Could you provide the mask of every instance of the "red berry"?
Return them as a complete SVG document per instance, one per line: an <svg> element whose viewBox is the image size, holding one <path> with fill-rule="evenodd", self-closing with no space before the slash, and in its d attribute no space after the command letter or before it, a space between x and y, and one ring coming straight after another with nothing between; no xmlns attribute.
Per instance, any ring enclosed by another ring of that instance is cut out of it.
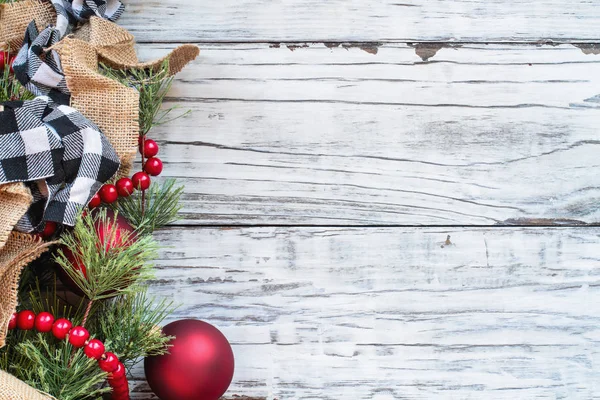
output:
<svg viewBox="0 0 600 400"><path fill-rule="evenodd" d="M88 342L84 349L84 353L85 353L87 357L92 358L98 360L104 354L105 348L104 344L99 340L97 339L93 339Z"/></svg>
<svg viewBox="0 0 600 400"><path fill-rule="evenodd" d="M36 316L35 323L35 327L38 332L44 333L51 332L55 318L51 313L47 312L41 312Z"/></svg>
<svg viewBox="0 0 600 400"><path fill-rule="evenodd" d="M132 180L133 184L136 189L144 191L148 189L150 185L151 181L151 180L147 173L141 171L136 173L132 176Z"/></svg>
<svg viewBox="0 0 600 400"><path fill-rule="evenodd" d="M106 372L111 372L115 371L118 367L119 363L120 363L116 355L110 352L106 352L98 362L100 369Z"/></svg>
<svg viewBox="0 0 600 400"><path fill-rule="evenodd" d="M120 381L125 375L125 369L124 365L120 362L119 361L117 368L113 371L111 373L109 377L109 383L112 385L111 381L116 383Z"/></svg>
<svg viewBox="0 0 600 400"><path fill-rule="evenodd" d="M119 196L123 197L127 197L131 195L134 191L134 186L132 180L129 178L125 177L120 179L116 182L117 193L118 191Z"/></svg>
<svg viewBox="0 0 600 400"><path fill-rule="evenodd" d="M11 317L9 322L8 329L11 330L15 329L17 326L17 313L13 313Z"/></svg>
<svg viewBox="0 0 600 400"><path fill-rule="evenodd" d="M100 190L99 194L102 201L108 204L114 203L118 198L118 194L116 186L111 184L104 184Z"/></svg>
<svg viewBox="0 0 600 400"><path fill-rule="evenodd" d="M49 238L49 237L53 236L56 231L57 227L57 223L53 221L47 221L41 234L41 236L45 239Z"/></svg>
<svg viewBox="0 0 600 400"><path fill-rule="evenodd" d="M55 338L59 340L64 340L71 329L72 328L72 324L69 320L62 318L55 321L52 328L52 332Z"/></svg>
<svg viewBox="0 0 600 400"><path fill-rule="evenodd" d="M18 313L17 318L17 327L22 330L30 330L34 328L36 315L32 311L28 310L23 310Z"/></svg>
<svg viewBox="0 0 600 400"><path fill-rule="evenodd" d="M89 208L97 208L95 207L101 206L100 205L102 201L100 196L97 192L91 199L89 203Z"/></svg>
<svg viewBox="0 0 600 400"><path fill-rule="evenodd" d="M144 171L148 173L149 175L154 176L159 176L163 169L163 164L162 162L159 158L153 157L147 160L144 166Z"/></svg>
<svg viewBox="0 0 600 400"><path fill-rule="evenodd" d="M154 140L150 139L144 139L140 145L139 151L144 157L148 158L153 157L157 155L159 151L159 148L157 144Z"/></svg>
<svg viewBox="0 0 600 400"><path fill-rule="evenodd" d="M69 333L69 343L75 347L80 348L84 346L90 335L88 331L84 327L78 326L72 329Z"/></svg>

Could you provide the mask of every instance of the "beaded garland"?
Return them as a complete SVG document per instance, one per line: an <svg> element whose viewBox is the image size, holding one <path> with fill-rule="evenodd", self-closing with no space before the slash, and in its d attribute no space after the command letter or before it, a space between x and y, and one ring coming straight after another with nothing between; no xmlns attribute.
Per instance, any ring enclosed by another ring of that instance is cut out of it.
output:
<svg viewBox="0 0 600 400"><path fill-rule="evenodd" d="M10 320L8 328L10 330L18 329L23 330L35 330L41 333L46 333L51 332L57 340L63 340L67 339L72 346L76 348L83 348L84 354L89 358L97 360L99 368L109 374L108 382L112 389L112 400L129 400L129 385L126 376L125 367L114 353L106 352L104 344L98 339L89 339L90 335L87 329L82 326L73 326L69 320L62 318L55 320L55 318L50 312L41 312L36 315L32 310L24 310L13 314Z"/></svg>

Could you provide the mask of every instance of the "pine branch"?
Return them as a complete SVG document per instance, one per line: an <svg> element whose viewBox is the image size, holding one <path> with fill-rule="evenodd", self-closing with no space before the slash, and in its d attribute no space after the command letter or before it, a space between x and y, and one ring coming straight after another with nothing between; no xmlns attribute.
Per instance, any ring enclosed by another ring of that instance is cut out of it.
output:
<svg viewBox="0 0 600 400"><path fill-rule="evenodd" d="M35 97L21 85L10 71L10 67L7 60L0 75L0 102L19 100L29 100Z"/></svg>
<svg viewBox="0 0 600 400"><path fill-rule="evenodd" d="M106 213L106 209L102 209L97 212L87 214L78 218L73 230L63 235L60 240L61 247L57 252L55 260L89 299L95 301L109 298L128 293L133 293L139 290L138 286L144 281L153 277L151 260L156 259L158 244L148 235L119 231L120 239L116 239L118 227L116 223L108 223L109 218ZM65 253L64 248L69 249L73 258L86 268L85 276L78 267L71 262ZM102 242L96 229L97 224L110 227ZM118 242L124 244L112 246L107 244Z"/></svg>
<svg viewBox="0 0 600 400"><path fill-rule="evenodd" d="M172 302L164 299L157 300L147 294L147 290L143 289L138 293L117 298L109 302L105 302L102 308L98 311L95 329L104 341L106 346L119 356L120 360L130 368L143 357L167 353L167 343L171 338L163 335L159 326L165 318L175 310Z"/></svg>
<svg viewBox="0 0 600 400"><path fill-rule="evenodd" d="M172 179L167 179L160 185L155 183L146 191L144 197L140 192L136 192L129 197L120 199L113 207L117 211L125 217L135 229L143 234L150 234L156 230L178 220L178 214L181 208L180 202L180 198L183 192L184 186L176 186L176 180Z"/></svg>
<svg viewBox="0 0 600 400"><path fill-rule="evenodd" d="M181 115L169 119L167 118L176 107L172 107L162 111L162 104L168 92L171 88L174 78L169 75L169 61L168 59L163 62L159 68L137 69L122 70L114 69L104 64L100 65L100 70L104 75L121 83L126 86L134 88L139 92L140 98L140 110L139 115L140 135L145 135L154 127L187 115L189 111L185 112Z"/></svg>

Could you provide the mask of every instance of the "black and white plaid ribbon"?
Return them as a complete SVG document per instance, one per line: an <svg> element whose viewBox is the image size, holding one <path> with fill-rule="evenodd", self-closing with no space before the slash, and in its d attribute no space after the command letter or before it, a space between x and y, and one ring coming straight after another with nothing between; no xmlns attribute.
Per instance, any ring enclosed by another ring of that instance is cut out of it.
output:
<svg viewBox="0 0 600 400"><path fill-rule="evenodd" d="M76 110L68 106L54 104L49 97L39 97L30 101L20 101L4 103L4 111L0 112L0 184L15 182L25 182L31 189L35 202L17 225L18 230L28 232L34 230L44 221L53 221L72 226L80 209L87 205L99 188L116 173L120 165L118 156L106 138L95 125Z"/></svg>
<svg viewBox="0 0 600 400"><path fill-rule="evenodd" d="M34 20L30 23L26 31L23 45L14 61L13 68L17 79L31 92L37 96L48 96L55 102L61 104L69 104L70 95L57 52L45 50L52 46L62 39L78 22L82 22L93 16L97 16L113 21L119 18L125 7L120 1L114 0L51 0L57 13L57 21L55 26L50 26L39 33Z"/></svg>

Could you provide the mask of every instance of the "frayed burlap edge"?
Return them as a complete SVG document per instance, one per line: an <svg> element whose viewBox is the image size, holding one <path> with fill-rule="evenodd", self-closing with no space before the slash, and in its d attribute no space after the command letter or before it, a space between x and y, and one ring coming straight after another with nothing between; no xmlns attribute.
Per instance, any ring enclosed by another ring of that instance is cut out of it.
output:
<svg viewBox="0 0 600 400"><path fill-rule="evenodd" d="M57 400L57 399L49 395L44 394L35 389L24 382L11 375L6 372L0 370L0 400Z"/></svg>
<svg viewBox="0 0 600 400"><path fill-rule="evenodd" d="M32 196L28 188L27 189L23 183L12 183L8 184L0 185L0 250L2 249L9 237L15 225L26 212L32 203Z"/></svg>
<svg viewBox="0 0 600 400"><path fill-rule="evenodd" d="M0 293L2 296L0 298L0 347L4 347L9 322L12 315L15 311L17 304L17 298L20 274L22 270L26 265L39 257L52 243L42 241L39 237L27 234L12 232L8 240L0 252Z"/></svg>
<svg viewBox="0 0 600 400"><path fill-rule="evenodd" d="M26 28L32 20L36 20L36 25L40 31L44 29L49 25L55 23L56 19L56 13L52 4L50 1L44 2L37 0L25 0L21 1L16 1L12 3L0 4L0 50L6 50L11 49L14 53L21 47L24 37Z"/></svg>

